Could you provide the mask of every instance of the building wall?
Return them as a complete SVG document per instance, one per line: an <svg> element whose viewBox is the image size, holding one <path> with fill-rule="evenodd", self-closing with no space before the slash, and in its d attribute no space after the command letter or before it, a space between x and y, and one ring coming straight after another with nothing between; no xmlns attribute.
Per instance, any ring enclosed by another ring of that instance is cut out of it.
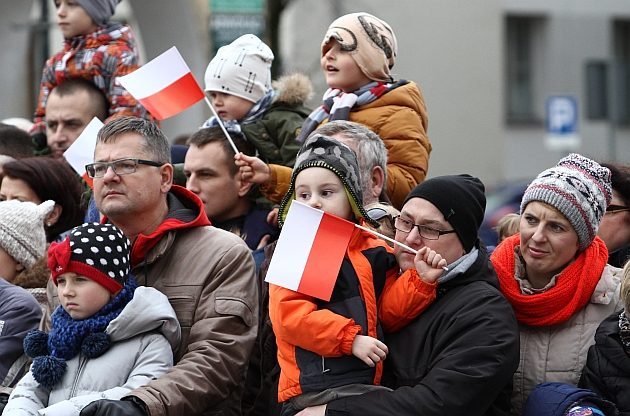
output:
<svg viewBox="0 0 630 416"><path fill-rule="evenodd" d="M630 129L621 126L615 129L615 139L611 139L611 124L608 120L594 121L588 120L586 116L587 97L585 83L585 64L591 60L610 60L613 53L613 20L630 18L630 2L623 0L608 0L594 3L587 0L564 1L506 0L504 15L531 16L542 17L545 21L546 27L537 39L538 46L543 51L534 64L539 81L536 104L543 118L546 98L550 95L573 95L578 101L578 134L581 139L581 146L574 151L602 161L607 160L630 163ZM548 150L545 144L546 131L542 119L541 123L528 126L505 125L506 161L504 168L505 177L509 179L534 176L542 170L553 165L569 151Z"/></svg>

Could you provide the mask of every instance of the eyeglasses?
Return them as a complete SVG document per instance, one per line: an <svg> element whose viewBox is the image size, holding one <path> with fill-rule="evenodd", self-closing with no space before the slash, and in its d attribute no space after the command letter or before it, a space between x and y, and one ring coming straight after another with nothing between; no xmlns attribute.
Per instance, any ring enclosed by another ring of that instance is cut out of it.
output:
<svg viewBox="0 0 630 416"><path fill-rule="evenodd" d="M619 212L630 211L630 207L628 207L620 205L608 205L606 209L606 213L614 214L615 213Z"/></svg>
<svg viewBox="0 0 630 416"><path fill-rule="evenodd" d="M116 175L123 175L130 174L136 172L138 164L140 164L158 167L162 166L163 163L134 158L124 158L108 162L97 162L84 166L90 178L103 178L110 166Z"/></svg>
<svg viewBox="0 0 630 416"><path fill-rule="evenodd" d="M406 233L410 233L416 226L421 237L430 240L438 240L441 235L449 234L457 232L454 230L448 230L444 231L435 229L427 226L416 224L397 215L394 219L395 220L394 225L397 230Z"/></svg>

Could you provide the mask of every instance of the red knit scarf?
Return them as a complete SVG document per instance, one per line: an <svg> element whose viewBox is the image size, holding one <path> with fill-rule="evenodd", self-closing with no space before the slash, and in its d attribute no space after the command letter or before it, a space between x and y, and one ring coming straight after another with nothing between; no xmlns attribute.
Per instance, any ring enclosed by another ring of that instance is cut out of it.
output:
<svg viewBox="0 0 630 416"><path fill-rule="evenodd" d="M555 286L545 292L531 295L522 294L519 284L515 277L515 247L520 246L520 236L517 234L506 239L496 248L490 258L498 276L501 290L513 307L518 321L523 324L536 327L555 325L565 322L588 303L600 279L608 257L608 252L603 241L598 237L570 264L557 276Z"/></svg>

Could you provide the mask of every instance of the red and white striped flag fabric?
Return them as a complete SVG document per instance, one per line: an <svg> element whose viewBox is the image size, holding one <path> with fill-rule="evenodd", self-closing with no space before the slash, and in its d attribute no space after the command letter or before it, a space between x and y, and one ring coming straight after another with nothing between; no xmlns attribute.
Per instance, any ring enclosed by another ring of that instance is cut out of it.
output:
<svg viewBox="0 0 630 416"><path fill-rule="evenodd" d="M128 75L117 78L121 85L135 98L155 117L160 120L168 118L186 109L204 98L204 93L184 60L175 46L168 50Z"/></svg>
<svg viewBox="0 0 630 416"><path fill-rule="evenodd" d="M97 136L98 132L104 125L96 116L86 126L80 135L64 153L64 157L71 166L88 184L92 189L92 179L88 177L85 168L86 165L93 162Z"/></svg>
<svg viewBox="0 0 630 416"><path fill-rule="evenodd" d="M319 210L297 201L293 201L289 210L268 269L265 281L310 296L329 301L339 272L344 255L355 227L354 223Z"/></svg>

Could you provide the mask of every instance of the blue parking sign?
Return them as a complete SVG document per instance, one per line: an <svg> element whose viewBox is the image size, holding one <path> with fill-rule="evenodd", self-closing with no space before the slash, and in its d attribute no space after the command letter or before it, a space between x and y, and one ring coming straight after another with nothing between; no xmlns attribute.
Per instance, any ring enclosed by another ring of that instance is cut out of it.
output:
<svg viewBox="0 0 630 416"><path fill-rule="evenodd" d="M547 131L551 134L567 134L576 133L577 129L577 120L578 114L577 107L577 103L574 97L568 96L552 96L547 99L546 111L547 115Z"/></svg>
<svg viewBox="0 0 630 416"><path fill-rule="evenodd" d="M577 102L575 98L571 96L549 96L546 102L546 127L547 131L546 144L550 149L567 150L576 150L580 145L580 140L577 134L578 113Z"/></svg>

